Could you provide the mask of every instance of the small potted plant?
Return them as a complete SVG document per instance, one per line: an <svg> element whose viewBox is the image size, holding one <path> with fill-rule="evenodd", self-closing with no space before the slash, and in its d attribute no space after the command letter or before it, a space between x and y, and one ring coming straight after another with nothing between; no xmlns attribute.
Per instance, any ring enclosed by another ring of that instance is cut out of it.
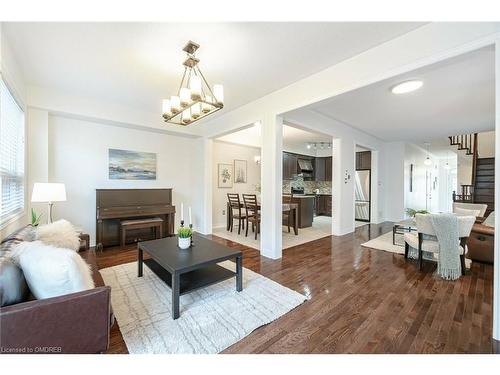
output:
<svg viewBox="0 0 500 375"><path fill-rule="evenodd" d="M421 210L416 210L411 208L407 208L406 211L407 215L411 217L411 218L415 218L415 215L418 214L426 214L430 213L426 210L425 209Z"/></svg>
<svg viewBox="0 0 500 375"><path fill-rule="evenodd" d="M185 249L189 248L191 244L192 230L191 228L185 227L180 227L178 230L178 244L179 248L184 249Z"/></svg>
<svg viewBox="0 0 500 375"><path fill-rule="evenodd" d="M34 209L32 207L31 212L31 222L32 226L38 226L40 223L40 221L42 214L38 215Z"/></svg>

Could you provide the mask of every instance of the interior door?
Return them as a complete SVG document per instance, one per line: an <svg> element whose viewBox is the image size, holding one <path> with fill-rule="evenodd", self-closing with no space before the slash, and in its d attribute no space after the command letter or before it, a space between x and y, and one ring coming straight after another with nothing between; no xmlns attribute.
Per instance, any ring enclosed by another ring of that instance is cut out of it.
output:
<svg viewBox="0 0 500 375"><path fill-rule="evenodd" d="M370 189L371 181L371 170L360 170L356 171L355 178L355 220L370 222L370 207L371 193Z"/></svg>

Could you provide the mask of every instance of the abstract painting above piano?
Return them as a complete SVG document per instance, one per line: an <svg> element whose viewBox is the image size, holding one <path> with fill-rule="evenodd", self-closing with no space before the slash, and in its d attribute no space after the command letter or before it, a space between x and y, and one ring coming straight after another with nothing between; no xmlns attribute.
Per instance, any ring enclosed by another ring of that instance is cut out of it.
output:
<svg viewBox="0 0 500 375"><path fill-rule="evenodd" d="M156 180L156 153L140 152L127 150L113 149L109 149L109 163L108 167L109 171L109 179L138 180Z"/></svg>

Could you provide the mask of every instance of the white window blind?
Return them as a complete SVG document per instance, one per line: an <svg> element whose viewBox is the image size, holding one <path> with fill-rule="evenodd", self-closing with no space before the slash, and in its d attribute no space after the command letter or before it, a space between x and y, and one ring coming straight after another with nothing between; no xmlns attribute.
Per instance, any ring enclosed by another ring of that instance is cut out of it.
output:
<svg viewBox="0 0 500 375"><path fill-rule="evenodd" d="M0 216L0 227L17 215L24 211L24 155L25 151L24 130L24 113L21 107L19 106L3 80L0 79L0 184L1 195Z"/></svg>

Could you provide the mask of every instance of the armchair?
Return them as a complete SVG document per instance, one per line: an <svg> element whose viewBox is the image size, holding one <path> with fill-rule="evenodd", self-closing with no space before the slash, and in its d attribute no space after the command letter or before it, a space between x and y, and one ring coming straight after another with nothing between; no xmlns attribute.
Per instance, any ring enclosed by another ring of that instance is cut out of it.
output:
<svg viewBox="0 0 500 375"><path fill-rule="evenodd" d="M417 232L404 233L405 245L405 258L408 258L409 246L418 250L418 262L419 268L421 271L423 264L423 251L434 253L439 253L440 247L436 237L436 233L432 224L430 215L422 214L417 214L415 217ZM475 216L460 216L458 218L460 245L460 258L462 269L462 275L465 271L465 262L466 244L475 220Z"/></svg>

